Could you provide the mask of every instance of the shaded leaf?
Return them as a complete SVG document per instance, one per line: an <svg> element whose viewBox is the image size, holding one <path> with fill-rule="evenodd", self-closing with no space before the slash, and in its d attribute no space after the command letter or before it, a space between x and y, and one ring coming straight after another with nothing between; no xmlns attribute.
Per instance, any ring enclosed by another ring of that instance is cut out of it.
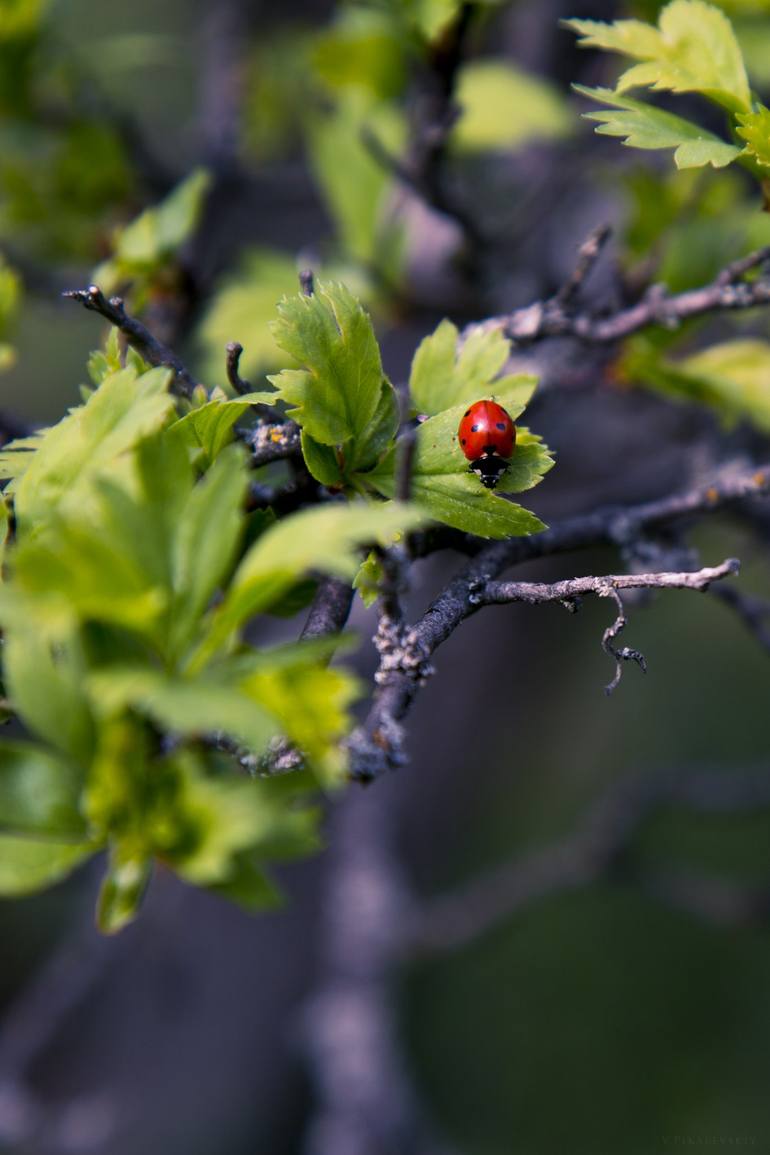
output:
<svg viewBox="0 0 770 1155"><path fill-rule="evenodd" d="M82 841L86 834L86 826L79 807L83 778L81 771L70 761L60 757L50 750L31 742L0 742L0 830L16 834L28 834L40 836L54 836L63 840Z"/></svg>
<svg viewBox="0 0 770 1155"><path fill-rule="evenodd" d="M423 518L420 512L412 506L395 503L380 504L364 502L353 505L339 504L301 511L283 520L265 532L245 556L236 572L223 602L212 617L211 634L204 648L205 653L216 647L235 629L251 617L269 608L293 583L296 578L310 570L320 570L352 581L359 565L358 551L361 546L375 542L390 544L396 535L417 527Z"/></svg>

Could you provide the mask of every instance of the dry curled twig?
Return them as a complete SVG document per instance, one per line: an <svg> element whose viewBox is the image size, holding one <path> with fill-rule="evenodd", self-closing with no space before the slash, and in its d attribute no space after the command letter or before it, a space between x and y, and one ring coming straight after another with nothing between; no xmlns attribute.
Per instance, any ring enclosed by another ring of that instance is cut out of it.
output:
<svg viewBox="0 0 770 1155"><path fill-rule="evenodd" d="M678 521L696 514L707 514L735 502L770 492L770 466L737 472L733 470L715 478L710 484L648 503L627 507L608 507L556 523L541 534L499 542L484 547L462 572L453 578L416 624L400 632L401 641L389 636L387 645L380 644L378 683L368 715L349 740L352 776L366 781L405 762L402 723L422 683L432 670L431 659L437 648L471 615L479 609L485 589L509 566L533 559L599 544L625 545L646 529ZM623 575L631 584L642 575ZM604 640L611 647L618 630ZM615 660L626 660L621 650Z"/></svg>

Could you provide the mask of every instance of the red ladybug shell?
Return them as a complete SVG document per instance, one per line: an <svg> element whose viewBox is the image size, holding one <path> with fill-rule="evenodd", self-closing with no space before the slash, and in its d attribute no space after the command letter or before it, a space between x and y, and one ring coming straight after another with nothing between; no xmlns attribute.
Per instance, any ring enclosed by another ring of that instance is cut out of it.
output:
<svg viewBox="0 0 770 1155"><path fill-rule="evenodd" d="M461 449L468 460L473 462L483 457L495 455L507 462L512 456L516 434L515 426L509 414L502 406L491 400L480 400L471 405L464 414L458 429L458 437Z"/></svg>

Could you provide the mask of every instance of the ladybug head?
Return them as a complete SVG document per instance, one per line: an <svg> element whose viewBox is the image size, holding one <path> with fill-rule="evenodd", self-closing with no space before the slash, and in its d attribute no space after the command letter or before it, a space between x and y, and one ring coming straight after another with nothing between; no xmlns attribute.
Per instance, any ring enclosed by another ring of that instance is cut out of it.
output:
<svg viewBox="0 0 770 1155"><path fill-rule="evenodd" d="M496 453L486 453L481 457L471 462L469 469L477 475L484 486L494 490L508 466L508 462Z"/></svg>

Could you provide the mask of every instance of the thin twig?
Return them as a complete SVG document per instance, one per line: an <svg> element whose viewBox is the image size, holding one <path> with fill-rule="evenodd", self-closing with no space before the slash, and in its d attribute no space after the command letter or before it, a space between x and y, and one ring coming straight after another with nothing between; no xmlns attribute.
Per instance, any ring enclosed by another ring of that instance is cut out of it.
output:
<svg viewBox="0 0 770 1155"><path fill-rule="evenodd" d="M582 289L588 277L601 256L604 246L611 236L612 230L610 225L602 224L593 230L579 247L577 260L573 271L556 294L553 300L565 308L570 306Z"/></svg>
<svg viewBox="0 0 770 1155"><path fill-rule="evenodd" d="M770 652L770 602L746 593L731 586L714 588L713 594L733 609L765 651Z"/></svg>
<svg viewBox="0 0 770 1155"><path fill-rule="evenodd" d="M126 312L122 298L116 296L108 300L95 284L86 289L66 291L63 296L83 304L86 309L98 313L123 333L129 345L136 350L145 361L155 367L165 367L171 369L175 376L176 391L185 396L191 395L198 383L178 356L157 338L139 321Z"/></svg>
<svg viewBox="0 0 770 1155"><path fill-rule="evenodd" d="M499 330L519 345L526 345L551 337L573 337L590 344L610 344L644 328L655 326L675 329L688 319L712 312L742 310L770 304L770 277L760 276L752 280L742 280L747 273L767 262L767 250L763 249L723 269L713 281L702 287L671 295L663 285L652 285L638 303L626 308L602 315L571 309L575 294L573 287L575 275L581 284L580 270L585 262L579 261L574 275L555 296L502 315L469 325L461 334L465 341L473 332ZM589 269L593 262L589 240Z"/></svg>
<svg viewBox="0 0 770 1155"><path fill-rule="evenodd" d="M239 372L240 359L243 352L243 346L237 342L229 342L226 347L226 367L228 380L233 388L240 396L250 392L251 388L250 384L241 378Z"/></svg>
<svg viewBox="0 0 770 1155"><path fill-rule="evenodd" d="M405 763L403 723L420 686L432 672L431 659L437 648L478 608L486 588L505 569L520 562L599 544L625 545L646 530L697 514L706 514L747 498L765 495L770 489L770 465L745 471L724 473L707 485L638 506L608 507L555 524L541 534L494 543L483 548L461 573L453 578L416 624L403 630L401 645L386 647L381 653L378 683L368 715L349 740L352 776L365 781Z"/></svg>
<svg viewBox="0 0 770 1155"><path fill-rule="evenodd" d="M550 584L529 582L490 582L473 595L477 605L504 604L514 602L533 604L558 601L572 609L577 608L579 598L587 594L614 598L617 609L616 619L604 632L602 644L606 652L615 659L616 669L613 679L606 687L606 693L611 694L620 682L623 662L632 660L646 673L646 660L641 652L628 646L618 647L613 644L627 624L622 600L618 591L625 589L687 589L701 591L707 590L710 584L738 572L739 564L738 559L729 559L715 567L706 567L693 572L644 573L581 577Z"/></svg>

